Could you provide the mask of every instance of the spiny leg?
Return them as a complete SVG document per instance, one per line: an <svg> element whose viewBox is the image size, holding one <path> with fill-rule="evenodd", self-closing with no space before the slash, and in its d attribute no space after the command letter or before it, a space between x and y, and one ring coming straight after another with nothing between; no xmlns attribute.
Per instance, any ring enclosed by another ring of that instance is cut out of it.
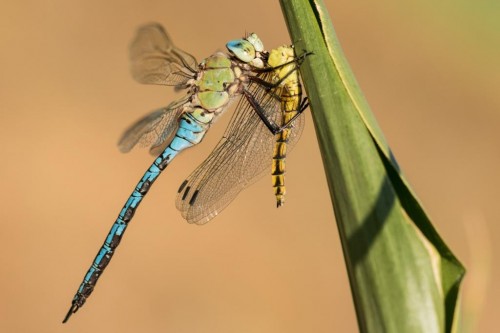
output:
<svg viewBox="0 0 500 333"><path fill-rule="evenodd" d="M297 117L301 115L303 111L308 108L309 102L304 103L303 101L308 99L306 96L301 103L301 106L297 114L292 117L289 121L282 125L278 125L273 121L268 118L265 114L265 112L250 92L244 90L243 92L245 97L251 105L263 122L273 135L280 133L285 129L290 127L297 118Z"/></svg>

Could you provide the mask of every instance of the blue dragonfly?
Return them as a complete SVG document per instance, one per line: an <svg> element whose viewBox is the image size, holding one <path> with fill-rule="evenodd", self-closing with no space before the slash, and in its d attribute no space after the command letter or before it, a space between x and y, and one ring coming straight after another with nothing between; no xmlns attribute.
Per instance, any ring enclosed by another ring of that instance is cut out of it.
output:
<svg viewBox="0 0 500 333"><path fill-rule="evenodd" d="M129 152L135 145L149 146L151 153L157 157L139 181L124 205L75 295L63 323L82 307L92 292L99 278L111 259L140 203L160 174L180 152L201 142L211 125L237 97L241 97L230 123L223 137L206 160L183 182L179 189L176 204L182 215L189 223L204 224L213 218L227 206L243 188L256 180L265 169L269 170L272 162L274 136L289 127L295 127L289 138L288 146L293 147L297 141L303 128L303 119L299 113L287 123L282 123L280 115L280 89L288 76L297 70L304 57L295 58L288 62L272 67L267 64L269 54L256 34L250 34L244 38L230 41L226 45L228 53L218 52L198 63L193 56L175 46L166 32L159 24L153 23L140 28L130 47L131 71L134 78L140 83L165 85L187 90L186 96L143 117L126 130L118 144L121 152ZM294 64L289 73L276 75L276 70Z"/></svg>

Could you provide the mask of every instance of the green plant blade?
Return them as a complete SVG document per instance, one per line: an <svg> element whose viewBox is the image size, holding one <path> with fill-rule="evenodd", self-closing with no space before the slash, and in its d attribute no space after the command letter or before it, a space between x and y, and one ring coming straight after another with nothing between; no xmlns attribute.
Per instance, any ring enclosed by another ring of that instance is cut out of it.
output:
<svg viewBox="0 0 500 333"><path fill-rule="evenodd" d="M465 272L464 268L439 236L400 170L352 73L339 45L327 11L321 1L305 0L280 0L289 31L298 53L304 50L313 52L302 65L301 72L309 99L343 249L359 325L361 332L453 332L457 326L459 286Z"/></svg>

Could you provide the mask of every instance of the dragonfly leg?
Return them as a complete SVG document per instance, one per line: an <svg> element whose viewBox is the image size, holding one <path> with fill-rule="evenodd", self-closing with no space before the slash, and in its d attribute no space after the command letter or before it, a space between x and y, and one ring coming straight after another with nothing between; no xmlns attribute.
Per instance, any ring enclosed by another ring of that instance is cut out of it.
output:
<svg viewBox="0 0 500 333"><path fill-rule="evenodd" d="M273 121L267 118L263 109L255 99L251 93L245 90L244 89L243 93L245 97L251 105L263 122L273 135L280 133L285 129L290 127L293 123L302 113L309 105L308 98L306 97L303 99L300 105L300 109L298 111L289 121L282 125L278 125Z"/></svg>
<svg viewBox="0 0 500 333"><path fill-rule="evenodd" d="M255 98L250 92L245 89L243 92L244 95L247 100L256 112L266 126L271 132L274 135L280 132L279 126L273 121L267 118L264 111Z"/></svg>

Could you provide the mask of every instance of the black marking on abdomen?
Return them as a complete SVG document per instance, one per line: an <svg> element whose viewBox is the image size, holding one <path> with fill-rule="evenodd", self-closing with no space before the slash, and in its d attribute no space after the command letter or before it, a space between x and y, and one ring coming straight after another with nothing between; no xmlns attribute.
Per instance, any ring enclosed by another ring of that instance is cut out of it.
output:
<svg viewBox="0 0 500 333"><path fill-rule="evenodd" d="M158 168L162 171L167 167L170 162L171 155L170 154L168 155L158 164Z"/></svg>
<svg viewBox="0 0 500 333"><path fill-rule="evenodd" d="M138 190L139 193L143 195L147 194L147 193L149 190L152 183L151 181L147 180L145 181L144 181L142 185Z"/></svg>
<svg viewBox="0 0 500 333"><path fill-rule="evenodd" d="M112 257L114 252L112 251L111 251L104 255L102 260L101 260L97 266L97 268L101 271L102 271L106 268Z"/></svg>
<svg viewBox="0 0 500 333"><path fill-rule="evenodd" d="M86 299L87 298L88 298L94 289L94 285L88 285L82 290L81 294L85 297L82 299L81 299L79 303L78 303L80 307L85 303ZM95 285L95 283L99 277L98 275L94 283Z"/></svg>
<svg viewBox="0 0 500 333"><path fill-rule="evenodd" d="M111 250L109 252L111 256L114 252L114 250L120 243L121 239L123 235L123 233L119 235L115 233L112 239L108 245Z"/></svg>
<svg viewBox="0 0 500 333"><path fill-rule="evenodd" d="M133 207L128 207L128 208L125 213L122 219L125 223L128 223L133 217L135 212L135 208Z"/></svg>

